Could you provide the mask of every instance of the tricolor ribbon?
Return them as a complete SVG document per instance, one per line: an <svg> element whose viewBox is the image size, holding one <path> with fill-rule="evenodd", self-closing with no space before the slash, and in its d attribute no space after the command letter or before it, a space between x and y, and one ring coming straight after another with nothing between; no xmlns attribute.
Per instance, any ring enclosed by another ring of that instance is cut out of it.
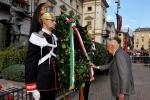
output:
<svg viewBox="0 0 150 100"><path fill-rule="evenodd" d="M76 27L74 23L72 23L72 26L77 36L80 43L80 45L85 56L86 56L87 60L89 60L90 62L90 60L87 53L84 45L81 37L79 32ZM94 76L93 78L94 75L94 72L92 66L90 69L90 81L94 80Z"/></svg>
<svg viewBox="0 0 150 100"><path fill-rule="evenodd" d="M69 27L70 31L70 85L69 90L70 90L74 89L75 75L74 66L75 62L74 51L74 44L73 31L71 23L70 24L70 29Z"/></svg>
<svg viewBox="0 0 150 100"><path fill-rule="evenodd" d="M75 24L73 19L71 17L70 19L66 18L67 21L65 22L70 23L70 86L69 90L73 89L74 87L75 76L74 72L75 74L74 69L74 60L75 62L74 55L74 45L73 34L73 30L74 30L77 36L81 47L83 52L87 59L87 60L91 61L90 60L87 53L81 37L79 32L76 27L76 24ZM93 78L94 75L94 72L92 66L90 69L90 81L94 80L94 76ZM84 91L84 87L83 89L82 87L82 91ZM83 85L81 86L83 87Z"/></svg>
<svg viewBox="0 0 150 100"><path fill-rule="evenodd" d="M75 23L72 23L72 27L74 30L77 36L80 43L80 45L84 54L86 57L89 62L90 60L90 58L89 58L84 45L81 37L79 32L76 27ZM84 94L83 96L85 84L83 83L80 90L79 100L84 100ZM92 67L90 67L90 81L94 80L94 72Z"/></svg>

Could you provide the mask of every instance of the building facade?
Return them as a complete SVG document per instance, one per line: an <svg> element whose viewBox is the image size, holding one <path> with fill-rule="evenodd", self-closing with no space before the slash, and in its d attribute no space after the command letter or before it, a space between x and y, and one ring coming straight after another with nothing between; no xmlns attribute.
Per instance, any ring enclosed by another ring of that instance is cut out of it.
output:
<svg viewBox="0 0 150 100"><path fill-rule="evenodd" d="M108 41L111 39L113 39L116 35L116 31L115 27L114 22L106 22L106 30L105 28L106 34L101 34L102 36L102 44L106 46Z"/></svg>
<svg viewBox="0 0 150 100"><path fill-rule="evenodd" d="M106 0L84 0L83 5L83 26L88 25L86 24L91 24L92 28L95 32L95 41L101 43L103 43L103 35L101 34L107 34L106 31L106 25L107 27L106 18L107 8L109 7L108 2L107 4Z"/></svg>
<svg viewBox="0 0 150 100"><path fill-rule="evenodd" d="M58 16L62 14L70 14L70 13L74 16L78 16L78 20L79 22L82 26L86 26L87 24L91 24L92 28L95 32L95 41L104 44L102 43L106 44L107 38L106 40L106 35L110 33L107 32L109 32L107 28L109 28L111 32L109 36L109 37L113 37L115 35L113 35L115 31L113 28L115 26L106 26L108 25L106 21L107 8L109 7L108 2L107 4L106 0L22 0L28 2L28 11L30 12L30 16L32 17L25 17L21 23L20 29L21 33L21 34L25 34L27 35L29 34L30 26L30 22L31 22L34 11L38 5L39 4L45 2L46 2L50 3L51 7L49 10L49 12L53 12L55 16ZM0 1L0 8L8 8L4 10L0 9L0 15L1 13L0 20L6 19L7 20L9 20L10 16L10 12L9 10L11 5L10 2L12 0L4 0ZM17 0L19 1L21 0Z"/></svg>
<svg viewBox="0 0 150 100"><path fill-rule="evenodd" d="M124 48L125 40L125 36L126 38L125 32L123 32L121 31L118 35L118 36L121 40L120 46L123 48Z"/></svg>
<svg viewBox="0 0 150 100"><path fill-rule="evenodd" d="M50 3L51 7L49 10L49 12L55 13L53 14L56 16L58 16L62 14L71 14L74 16L72 17L77 16L78 16L78 20L81 25L82 25L82 19L83 7L83 3L82 1L84 0L31 0L30 2L31 8L32 9L30 9L32 13L31 15L33 15L35 9L38 4L45 2Z"/></svg>
<svg viewBox="0 0 150 100"><path fill-rule="evenodd" d="M148 50L146 49L150 49L150 28L147 27L143 28L139 28L141 27L137 28L136 28L134 32L134 49L139 50L143 49L141 48Z"/></svg>
<svg viewBox="0 0 150 100"><path fill-rule="evenodd" d="M10 11L11 4L10 1L12 0L0 0L0 16L1 14L0 18L0 22L1 24L5 24L7 20L8 21L9 21L11 17L10 14L11 16ZM21 34L26 34L24 35L29 34L29 30L30 26L31 17L27 17L23 18L23 20L21 21L21 25L20 28ZM22 9L24 8L21 8L21 5L20 7L18 6L19 9Z"/></svg>

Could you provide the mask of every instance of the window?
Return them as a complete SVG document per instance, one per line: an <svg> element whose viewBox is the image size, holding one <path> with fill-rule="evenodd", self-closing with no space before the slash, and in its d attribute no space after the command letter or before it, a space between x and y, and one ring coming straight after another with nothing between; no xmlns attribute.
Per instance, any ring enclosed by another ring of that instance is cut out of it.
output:
<svg viewBox="0 0 150 100"><path fill-rule="evenodd" d="M103 7L103 15L105 15L105 9Z"/></svg>
<svg viewBox="0 0 150 100"><path fill-rule="evenodd" d="M138 45L135 46L138 48Z"/></svg>
<svg viewBox="0 0 150 100"><path fill-rule="evenodd" d="M137 39L137 43L139 40L140 39Z"/></svg>
<svg viewBox="0 0 150 100"><path fill-rule="evenodd" d="M54 8L51 6L49 10L51 10L49 11L53 13L54 12Z"/></svg>
<svg viewBox="0 0 150 100"><path fill-rule="evenodd" d="M144 39L142 39L142 42L144 42Z"/></svg>
<svg viewBox="0 0 150 100"><path fill-rule="evenodd" d="M79 10L79 5L77 5L77 10Z"/></svg>
<svg viewBox="0 0 150 100"><path fill-rule="evenodd" d="M35 0L34 3L34 11L36 8L39 4L39 0Z"/></svg>
<svg viewBox="0 0 150 100"><path fill-rule="evenodd" d="M142 38L144 38L144 34L142 34Z"/></svg>
<svg viewBox="0 0 150 100"><path fill-rule="evenodd" d="M149 47L150 49L150 44Z"/></svg>
<svg viewBox="0 0 150 100"><path fill-rule="evenodd" d="M70 0L70 5L72 5L72 2L74 1Z"/></svg>
<svg viewBox="0 0 150 100"><path fill-rule="evenodd" d="M92 11L92 7L88 7L88 11Z"/></svg>
<svg viewBox="0 0 150 100"><path fill-rule="evenodd" d="M50 8L45 8L45 12L50 12Z"/></svg>
<svg viewBox="0 0 150 100"><path fill-rule="evenodd" d="M87 25L90 25L91 23L91 21L89 21L88 20Z"/></svg>

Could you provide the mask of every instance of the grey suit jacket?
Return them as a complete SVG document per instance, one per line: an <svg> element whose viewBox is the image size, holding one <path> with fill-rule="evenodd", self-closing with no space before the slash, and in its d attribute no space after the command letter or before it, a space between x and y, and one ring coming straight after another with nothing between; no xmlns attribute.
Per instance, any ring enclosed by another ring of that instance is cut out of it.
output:
<svg viewBox="0 0 150 100"><path fill-rule="evenodd" d="M109 68L110 72L110 81L112 93L113 96L118 97L120 93L124 94L131 95L135 94L134 89L134 82L132 73L131 62L130 56L122 49L120 48L118 48L115 53L113 60L108 64L100 66L100 70L104 70Z"/></svg>

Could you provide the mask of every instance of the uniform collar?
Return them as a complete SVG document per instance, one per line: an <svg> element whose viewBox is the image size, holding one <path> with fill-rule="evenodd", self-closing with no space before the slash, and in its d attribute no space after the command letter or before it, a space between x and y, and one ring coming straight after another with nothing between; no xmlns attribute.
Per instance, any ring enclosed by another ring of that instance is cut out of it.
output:
<svg viewBox="0 0 150 100"><path fill-rule="evenodd" d="M53 33L49 31L43 28L42 27L42 31L50 35Z"/></svg>

